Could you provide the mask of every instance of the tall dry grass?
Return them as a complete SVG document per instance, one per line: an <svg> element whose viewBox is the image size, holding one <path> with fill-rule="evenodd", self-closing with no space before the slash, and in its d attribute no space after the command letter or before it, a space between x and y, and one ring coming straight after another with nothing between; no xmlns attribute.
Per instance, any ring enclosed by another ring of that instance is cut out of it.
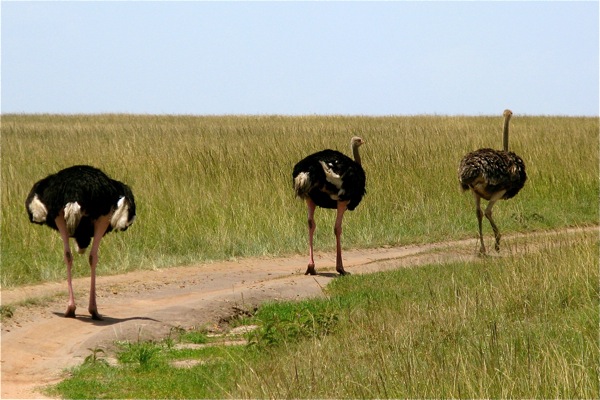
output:
<svg viewBox="0 0 600 400"><path fill-rule="evenodd" d="M500 147L502 117L447 117L443 116L373 117L313 116L299 117L265 116L147 116L125 115L3 115L1 146L1 236L2 260L1 285L5 287L64 278L64 272L59 235L28 222L23 202L34 182L60 169L75 164L92 164L132 187L139 208L136 222L127 232L108 235L103 242L98 274L118 273L141 268L157 268L209 260L258 255L279 255L306 252L305 204L293 197L290 178L293 165L304 156L327 147L349 153L349 137L359 134L368 142L361 148L367 177L367 194L360 206L345 217L343 247L371 247L435 241L451 238L475 237L476 225L471 195L459 193L456 175L459 159L467 152L480 147ZM524 157L530 179L518 197L495 207L495 216L502 233L598 223L598 118L534 117L515 115L511 122L511 149ZM335 245L332 230L335 213L319 210L317 214L316 250L331 251ZM75 275L88 275L86 258L77 258Z"/></svg>

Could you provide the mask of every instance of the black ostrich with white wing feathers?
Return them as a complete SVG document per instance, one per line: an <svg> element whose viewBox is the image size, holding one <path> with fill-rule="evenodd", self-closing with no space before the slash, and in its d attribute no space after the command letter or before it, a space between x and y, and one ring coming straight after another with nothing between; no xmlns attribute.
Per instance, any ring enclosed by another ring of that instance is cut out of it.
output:
<svg viewBox="0 0 600 400"><path fill-rule="evenodd" d="M338 151L327 149L308 156L295 165L293 171L293 184L296 195L306 201L308 209L309 249L309 261L306 274L316 275L313 253L313 237L316 226L314 219L314 213L317 206L337 210L337 216L334 229L334 233L336 237L336 271L342 275L346 273L343 267L341 248L342 220L346 210L354 210L360 203L365 193L366 176L362 167L358 148L365 142L359 137L352 137L351 144L354 160Z"/></svg>
<svg viewBox="0 0 600 400"><path fill-rule="evenodd" d="M499 250L501 236L492 216L492 208L499 199L507 200L515 196L524 186L527 176L523 160L513 152L508 151L509 122L513 113L509 110L504 110L503 150L496 150L488 148L480 149L466 154L460 162L458 173L459 180L462 190L472 190L475 201L479 232L480 246L480 253L485 255L485 249L482 231L482 219L484 214L489 221L495 234L495 250ZM481 197L489 202L484 212L481 208Z"/></svg>
<svg viewBox="0 0 600 400"><path fill-rule="evenodd" d="M69 295L69 302L65 317L75 317L75 304L71 274L73 259L68 238L73 237L77 245L78 251L82 255L93 240L89 258L91 270L91 289L88 309L94 319L102 319L96 307L95 274L98 259L98 250L102 237L111 230L124 231L133 223L136 211L133 193L129 187L123 183L110 178L99 169L84 164L64 169L35 183L26 200L25 205L31 222L48 226L59 231L63 242L65 263L67 267L67 276Z"/></svg>

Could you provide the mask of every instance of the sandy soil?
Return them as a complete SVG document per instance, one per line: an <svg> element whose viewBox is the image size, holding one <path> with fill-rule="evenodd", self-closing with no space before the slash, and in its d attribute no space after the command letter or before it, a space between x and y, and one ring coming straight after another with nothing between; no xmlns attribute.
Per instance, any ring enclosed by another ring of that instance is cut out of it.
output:
<svg viewBox="0 0 600 400"><path fill-rule="evenodd" d="M97 278L98 306L105 321L93 321L87 313L89 278L74 280L78 307L76 320L62 317L67 304L66 283L51 283L2 291L2 305L17 304L34 299L43 299L37 305L25 306L17 305L13 317L2 323L1 350L1 399L30 398L44 398L40 388L64 379L68 373L66 369L80 364L96 347L109 348L118 340L158 339L166 337L173 328L209 327L218 330L221 322L242 310L249 310L267 300L296 299L323 295L323 287L338 276L335 272L335 253L318 253L315 258L318 276L305 276L307 257L297 256L286 258L256 258L140 272ZM344 251L345 271L357 274L435 263L441 264L457 260L467 260L476 258L477 240L470 239L425 245ZM595 227L507 236L503 238L501 255L535 250L541 242L548 243L547 237L561 233L599 230Z"/></svg>

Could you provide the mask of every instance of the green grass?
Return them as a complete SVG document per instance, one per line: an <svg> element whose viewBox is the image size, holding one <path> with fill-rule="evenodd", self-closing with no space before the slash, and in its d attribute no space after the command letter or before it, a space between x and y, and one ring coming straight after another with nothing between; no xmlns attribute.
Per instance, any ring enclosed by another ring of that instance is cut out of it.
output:
<svg viewBox="0 0 600 400"><path fill-rule="evenodd" d="M144 351L149 352L151 347L157 350L149 360L144 361L140 364L132 363L122 364L119 368L111 367L103 363L99 363L84 365L75 372L73 380L62 383L58 389L51 394L69 398L223 398L224 392L219 382L228 381L230 376L236 371L236 365L230 361L239 357L235 355L244 352L244 349L232 348L224 349L220 348L193 352L194 356L208 361L190 369L176 368L168 365L169 358L175 358L177 352L173 350L174 355L166 355L159 352L163 347L147 345ZM192 352L185 352L184 357L189 358ZM140 352L139 348L131 351ZM138 352L132 356L139 356Z"/></svg>
<svg viewBox="0 0 600 400"><path fill-rule="evenodd" d="M541 246L525 254L501 257L486 257L477 261L425 266L367 275L354 275L335 280L327 287L327 299L265 304L248 323L259 324L259 329L249 335L250 345L180 351L158 344L144 343L127 346L121 360L132 360L113 367L98 363L76 368L71 378L59 384L52 393L69 398L598 398L600 370L598 327L599 274L597 256L600 249L596 232L572 235L561 235L545 239ZM180 358L203 361L189 370L173 368L167 361ZM152 355L153 362L140 361L140 348Z"/></svg>
<svg viewBox="0 0 600 400"><path fill-rule="evenodd" d="M361 205L345 217L344 248L410 244L476 236L476 224L471 195L459 193L456 172L459 160L467 152L480 147L500 147L502 117L455 117L433 116L397 117L352 117L330 116L287 117L273 116L144 116L122 115L2 115L0 205L2 264L0 282L3 288L65 279L59 234L28 222L23 202L34 182L64 167L81 163L92 164L132 187L138 204L138 219L128 232L108 235L103 241L98 271L101 275L247 256L307 253L305 205L294 197L291 187L292 165L307 154L327 147L349 153L349 138L358 133L368 142L362 149L368 192ZM598 118L536 117L515 115L511 122L511 148L524 158L530 179L518 197L495 207L495 217L503 233L598 223ZM335 212L317 211L316 250L331 251L336 246L332 232ZM76 257L74 276L88 276L87 257Z"/></svg>

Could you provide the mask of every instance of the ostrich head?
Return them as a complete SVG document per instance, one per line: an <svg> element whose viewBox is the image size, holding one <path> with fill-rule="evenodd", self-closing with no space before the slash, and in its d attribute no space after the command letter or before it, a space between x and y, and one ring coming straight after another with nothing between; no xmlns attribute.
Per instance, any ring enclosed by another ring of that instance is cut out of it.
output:
<svg viewBox="0 0 600 400"><path fill-rule="evenodd" d="M365 143L365 142L361 137L355 136L351 138L351 147L352 149L360 147L361 145Z"/></svg>
<svg viewBox="0 0 600 400"><path fill-rule="evenodd" d="M365 141L361 138L357 136L353 136L351 140L351 147L353 154L355 162L356 162L361 165L361 160L358 149L361 145L365 143Z"/></svg>

